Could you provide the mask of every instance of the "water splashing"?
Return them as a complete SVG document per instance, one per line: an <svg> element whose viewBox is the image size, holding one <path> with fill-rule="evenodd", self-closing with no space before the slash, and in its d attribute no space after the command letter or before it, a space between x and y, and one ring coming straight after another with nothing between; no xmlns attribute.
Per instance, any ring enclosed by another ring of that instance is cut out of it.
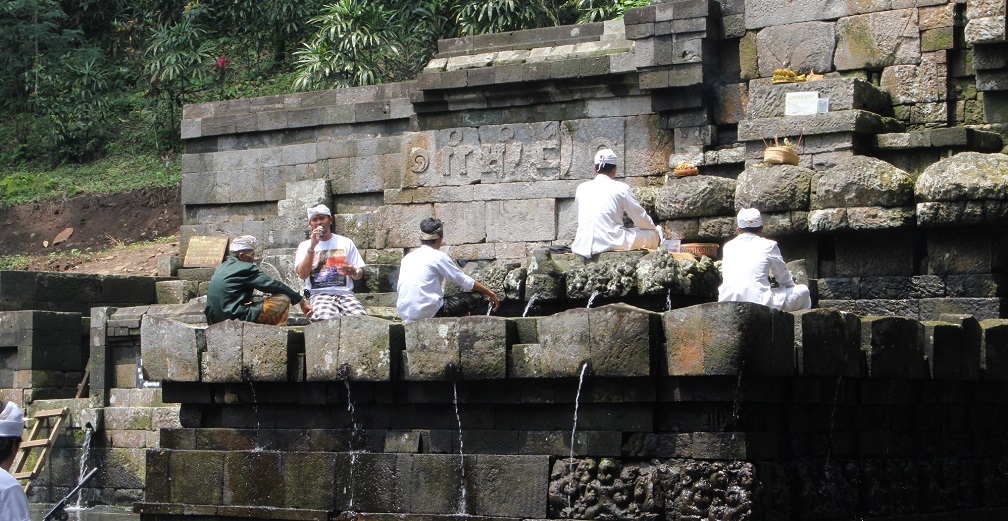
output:
<svg viewBox="0 0 1008 521"><path fill-rule="evenodd" d="M539 295L538 293L534 293L530 298L522 314L522 317L526 317L528 314L534 302L538 299Z"/></svg>
<svg viewBox="0 0 1008 521"><path fill-rule="evenodd" d="M78 483L82 483L87 472L87 461L89 456L90 448L94 430L90 424L86 424L84 429L82 445L82 451L79 466L79 472ZM78 495L75 507L79 509L85 508L82 506L83 490Z"/></svg>
<svg viewBox="0 0 1008 521"><path fill-rule="evenodd" d="M492 314L493 308L493 302L490 302L489 301L486 315L489 316Z"/></svg>
<svg viewBox="0 0 1008 521"><path fill-rule="evenodd" d="M595 298L600 294L600 290L594 290L590 296L588 300L587 307L588 308L590 309Z"/></svg>
<svg viewBox="0 0 1008 521"><path fill-rule="evenodd" d="M568 496L568 508L572 508L572 504L574 492L574 478L573 474L574 460L574 448L577 425L578 413L580 396L585 376L589 363L586 361L582 363L577 391L576 395L570 446L569 465L568 474L571 480L571 490Z"/></svg>
<svg viewBox="0 0 1008 521"><path fill-rule="evenodd" d="M666 310L668 311L672 309L672 305L671 290L670 288L667 293L666 300Z"/></svg>
<svg viewBox="0 0 1008 521"><path fill-rule="evenodd" d="M463 444L463 434L461 421L459 412L457 386L457 380L452 378L455 413L459 429L459 447L461 478L461 494L458 512L461 515L467 515L467 484L465 472Z"/></svg>
<svg viewBox="0 0 1008 521"><path fill-rule="evenodd" d="M252 396L252 402L254 414L252 415L256 418L255 437L253 445L253 452L258 452L263 450L264 448L261 442L261 422L256 394L254 386L251 380L248 381Z"/></svg>

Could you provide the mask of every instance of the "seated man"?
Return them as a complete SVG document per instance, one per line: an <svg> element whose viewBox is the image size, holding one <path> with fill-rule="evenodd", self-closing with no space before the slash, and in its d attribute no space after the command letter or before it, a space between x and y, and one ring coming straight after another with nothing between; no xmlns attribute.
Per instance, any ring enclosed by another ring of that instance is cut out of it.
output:
<svg viewBox="0 0 1008 521"><path fill-rule="evenodd" d="M486 298L492 303L494 311L500 308L500 299L493 291L463 272L455 262L446 254L440 251L443 241L443 224L439 219L427 218L420 222L421 233L420 237L422 245L402 258L397 288L397 309L400 316L407 323L427 318L440 317L462 316L486 304ZM458 285L464 292L447 298L443 297L442 284L445 278Z"/></svg>
<svg viewBox="0 0 1008 521"><path fill-rule="evenodd" d="M255 249L257 245L257 239L250 235L235 238L228 248L233 255L228 257L215 271L209 283L207 291L207 303L204 311L209 325L232 319L271 325L286 325L291 303L299 304L306 316L311 317L312 309L298 292L279 281L262 273L254 263ZM271 295L261 302L253 302L253 290L258 290Z"/></svg>
<svg viewBox="0 0 1008 521"><path fill-rule="evenodd" d="M19 407L12 402L0 402L0 449L0 520L9 521L29 521L29 507L25 493L21 485L9 472L21 443L24 426L23 413Z"/></svg>
<svg viewBox="0 0 1008 521"><path fill-rule="evenodd" d="M757 209L747 208L739 211L737 218L738 236L724 245L723 252L722 270L723 282L719 288L718 302L751 302L765 305L786 311L794 311L811 308L810 292L807 286L795 283L776 242L760 236L762 229L761 213ZM771 273L780 287L771 287L769 279Z"/></svg>
<svg viewBox="0 0 1008 521"><path fill-rule="evenodd" d="M575 202L578 224L575 238L571 245L571 251L586 258L605 251L657 248L661 241L661 233L634 196L629 186L615 180L617 157L611 149L603 148L595 154L594 162L596 175L593 179L579 185L576 191ZM627 229L623 225L624 212L628 215L636 227Z"/></svg>
<svg viewBox="0 0 1008 521"><path fill-rule="evenodd" d="M348 238L333 233L333 221L331 212L325 204L319 204L307 209L307 213L311 230L310 238L300 243L295 256L295 271L304 281L304 286L313 311L311 320L316 321L325 320L342 316L367 315L366 310L353 294L354 282L363 278L365 264L353 241Z"/></svg>

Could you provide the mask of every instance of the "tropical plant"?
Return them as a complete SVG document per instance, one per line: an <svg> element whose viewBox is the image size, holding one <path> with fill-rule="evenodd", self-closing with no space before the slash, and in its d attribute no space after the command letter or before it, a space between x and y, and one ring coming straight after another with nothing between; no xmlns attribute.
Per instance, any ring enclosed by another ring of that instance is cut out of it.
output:
<svg viewBox="0 0 1008 521"><path fill-rule="evenodd" d="M295 53L299 71L293 87L300 89L311 89L380 83L394 79L402 65L403 26L399 17L400 13L390 8L383 2L364 0L340 0L325 7L322 14L311 19L310 23L318 27L318 31L313 39Z"/></svg>
<svg viewBox="0 0 1008 521"><path fill-rule="evenodd" d="M650 0L577 0L577 9L579 13L578 23L588 23L620 18L622 17L624 12L629 9L646 6L650 4Z"/></svg>
<svg viewBox="0 0 1008 521"><path fill-rule="evenodd" d="M462 34L469 35L525 29L560 24L555 14L542 2L524 2L516 0L470 0L464 4L457 16L457 21Z"/></svg>

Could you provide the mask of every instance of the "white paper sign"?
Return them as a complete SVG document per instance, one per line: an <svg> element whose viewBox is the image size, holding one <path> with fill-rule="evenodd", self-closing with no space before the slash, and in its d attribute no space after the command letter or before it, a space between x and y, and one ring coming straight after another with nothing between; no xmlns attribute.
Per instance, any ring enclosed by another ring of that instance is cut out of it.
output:
<svg viewBox="0 0 1008 521"><path fill-rule="evenodd" d="M785 116L800 115L818 114L818 92L814 91L810 92L796 92L786 93L785 106Z"/></svg>

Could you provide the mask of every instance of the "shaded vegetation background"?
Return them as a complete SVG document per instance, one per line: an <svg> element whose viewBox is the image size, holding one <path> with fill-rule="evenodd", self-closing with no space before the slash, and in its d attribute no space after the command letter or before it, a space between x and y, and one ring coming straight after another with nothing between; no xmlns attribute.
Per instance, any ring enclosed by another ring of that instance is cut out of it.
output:
<svg viewBox="0 0 1008 521"><path fill-rule="evenodd" d="M136 188L177 186L180 178L179 154L182 149L179 128L182 104L406 80L413 78L435 52L438 38L595 21L620 17L625 9L649 4L643 0L357 0L0 0L0 207L54 197L69 198L81 192L117 192Z"/></svg>

